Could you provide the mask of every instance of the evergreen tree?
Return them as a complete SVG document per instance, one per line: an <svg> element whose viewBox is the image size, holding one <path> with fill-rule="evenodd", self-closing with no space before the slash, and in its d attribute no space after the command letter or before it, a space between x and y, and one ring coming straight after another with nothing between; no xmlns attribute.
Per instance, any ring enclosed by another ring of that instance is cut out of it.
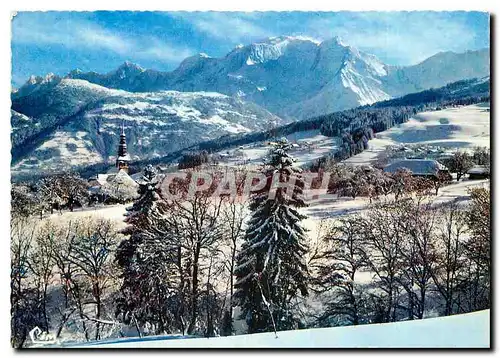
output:
<svg viewBox="0 0 500 358"><path fill-rule="evenodd" d="M130 237L124 240L119 245L116 255L116 260L122 271L123 283L121 289L122 297L117 306L117 314L122 314L125 322L135 324L139 331L139 324L152 326L155 333L160 334L171 330L174 318L170 308L173 308L171 290L170 270L173 259L173 250L170 244L170 233L165 227L161 202L158 193L158 184L156 172L150 164L144 170L143 178L139 183L139 198L127 210L125 222L129 225L122 232Z"/></svg>
<svg viewBox="0 0 500 358"><path fill-rule="evenodd" d="M300 169L293 166L294 160L288 153L292 145L284 138L273 145L268 163L264 169L267 179L266 189L256 194L249 207L252 213L240 252L237 258L235 293L235 305L242 309L242 318L246 319L249 333L277 330L295 329L301 324L293 314L293 299L300 295L307 296L308 274L304 258L307 251L305 231L301 225L301 220L307 218L298 212L297 208L306 206L303 197L303 182ZM276 185L277 178L282 183L295 179L295 186L286 188Z"/></svg>

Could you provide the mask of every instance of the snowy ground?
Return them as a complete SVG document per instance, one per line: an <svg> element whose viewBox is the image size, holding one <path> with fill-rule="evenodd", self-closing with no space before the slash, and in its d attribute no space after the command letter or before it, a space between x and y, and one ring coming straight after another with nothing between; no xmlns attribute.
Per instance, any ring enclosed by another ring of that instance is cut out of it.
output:
<svg viewBox="0 0 500 358"><path fill-rule="evenodd" d="M89 217L102 218L114 221L116 224L118 229L125 228L125 223L123 222L126 209L132 204L119 204L117 205L102 206L96 207L83 209L77 209L73 212L67 211L62 212L62 214L55 212L43 219L48 219L54 221L66 222L84 218Z"/></svg>
<svg viewBox="0 0 500 358"><path fill-rule="evenodd" d="M308 217L304 222L306 227L309 231L309 237L315 237L317 233L319 222L323 219L330 219L356 213L360 213L368 207L369 203L369 198L363 197L359 197L355 199L344 197L339 198L334 195L327 194L310 201L309 206L301 210ZM437 196L430 197L434 204L438 205L455 200L467 201L469 197L468 190L475 187L480 187L489 186L489 180L465 180L458 182L452 182L451 184L440 189Z"/></svg>
<svg viewBox="0 0 500 358"><path fill-rule="evenodd" d="M490 121L489 102L473 105L436 111L419 113L413 117L407 122L383 132L377 133L375 139L369 141L369 149L344 161L354 165L371 164L386 150L388 146L400 144L423 144L453 149L458 148L471 148L475 146L490 147Z"/></svg>
<svg viewBox="0 0 500 358"><path fill-rule="evenodd" d="M71 346L79 348L258 348L424 348L490 348L490 309L467 314L436 318L392 323L355 326L286 331L278 332L277 337L272 333L267 333L211 338L197 338L177 339L181 337L149 337L145 339L122 339Z"/></svg>

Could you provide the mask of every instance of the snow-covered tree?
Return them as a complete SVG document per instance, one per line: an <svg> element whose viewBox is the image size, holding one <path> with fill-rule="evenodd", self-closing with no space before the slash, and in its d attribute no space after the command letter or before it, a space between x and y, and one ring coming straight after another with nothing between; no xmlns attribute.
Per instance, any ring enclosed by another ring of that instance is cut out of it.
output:
<svg viewBox="0 0 500 358"><path fill-rule="evenodd" d="M123 284L120 290L122 297L117 306L117 310L122 316L125 322L134 324L141 335L140 326L148 325L152 327L154 332L159 334L168 330L172 325L173 316L169 309L169 304L173 309L171 292L171 269L175 251L173 247L170 233L165 227L158 186L157 174L152 166L148 166L144 169L143 178L139 181L138 198L127 210L125 222L129 225L121 232L130 236L121 242L116 253L116 260L122 271Z"/></svg>
<svg viewBox="0 0 500 358"><path fill-rule="evenodd" d="M465 175L470 168L474 165L473 159L471 157L467 152L463 151L456 151L452 156L446 163L451 173L456 173L457 182L461 177Z"/></svg>
<svg viewBox="0 0 500 358"><path fill-rule="evenodd" d="M292 146L285 138L274 144L264 170L267 180L266 189L256 194L250 205L251 215L240 252L237 258L235 293L235 305L241 307L242 317L246 319L249 333L273 330L296 329L299 323L293 312L293 300L300 295L304 296L308 294L308 274L305 258L307 251L305 231L300 222L307 217L298 212L297 208L306 206L302 194L303 184L300 169L293 166L294 160L288 153Z"/></svg>
<svg viewBox="0 0 500 358"><path fill-rule="evenodd" d="M68 207L72 212L76 204L82 206L88 203L88 182L82 178L78 174L66 173L45 177L37 185L37 192L43 204L44 205L50 208L52 214L54 209L60 210L64 207Z"/></svg>
<svg viewBox="0 0 500 358"><path fill-rule="evenodd" d="M340 220L330 227L326 234L322 239L327 244L327 248L321 255L322 260L316 265L316 274L314 278L315 290L327 299L325 310L318 318L318 324L331 326L333 321L340 325L350 324L355 325L366 323L367 317L365 297L366 293L362 285L355 281L356 274L367 266L366 254L363 248L365 244L359 223L360 219L357 215L339 219Z"/></svg>

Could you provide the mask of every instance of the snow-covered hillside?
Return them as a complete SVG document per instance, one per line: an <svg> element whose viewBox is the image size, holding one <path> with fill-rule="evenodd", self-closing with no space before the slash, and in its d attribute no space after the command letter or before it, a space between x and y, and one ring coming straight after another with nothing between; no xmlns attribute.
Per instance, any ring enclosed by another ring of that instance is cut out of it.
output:
<svg viewBox="0 0 500 358"><path fill-rule="evenodd" d="M374 56L360 51L336 38L321 42L305 37L280 36L270 38L244 46L240 44L222 58L213 58L204 53L188 57L173 72L163 72L141 68L137 65L127 62L114 71L106 74L88 73L76 70L69 73L67 77L83 79L108 87L137 92L164 90L193 91L213 91L241 97L258 104L282 117L301 119L367 104L432 87L438 87L457 80L489 75L489 53L488 49L460 54L449 52L437 54L417 65L405 67L386 65Z"/></svg>
<svg viewBox="0 0 500 358"><path fill-rule="evenodd" d="M385 131L377 133L375 138L368 142L368 149L345 160L346 163L357 165L373 164L386 150L389 146L400 145L425 145L452 150L466 148L470 149L476 146L489 147L490 139L490 103L479 103L479 104L434 111L418 113L404 123ZM311 131L296 132L285 137L294 144L291 152L297 160L297 164L304 167L310 165L313 161L338 149L339 144L339 138L322 136L319 130L309 130ZM222 158L220 163L230 165L245 163L250 164L261 164L270 146L268 141L262 141L219 152Z"/></svg>
<svg viewBox="0 0 500 358"><path fill-rule="evenodd" d="M34 170L45 171L66 169L71 166L86 165L112 160L116 152L120 126L123 120L128 138L129 151L134 159L146 159L164 155L168 152L183 148L201 141L212 139L225 134L243 133L266 129L282 124L283 120L258 106L236 97L230 97L219 93L197 92L184 93L172 91L163 91L151 93L131 93L120 90L112 90L83 80L67 79L58 79L53 82L44 82L34 86L26 96L13 98L13 108L17 111L12 114L14 154L15 165L12 170L16 174Z"/></svg>
<svg viewBox="0 0 500 358"><path fill-rule="evenodd" d="M141 339L137 338L115 340L68 346L76 348L490 348L490 309L467 314L402 322L343 327L298 330L278 332L277 336L273 333L265 333L214 338L200 338L178 339L182 337L158 336Z"/></svg>
<svg viewBox="0 0 500 358"><path fill-rule="evenodd" d="M420 113L416 115L407 122L383 132L378 133L375 139L371 140L368 145L368 149L346 160L348 164L356 165L373 164L389 146L400 145L426 145L451 150L471 148L476 146L485 147L490 147L490 103L481 103L480 104L447 109L438 111Z"/></svg>

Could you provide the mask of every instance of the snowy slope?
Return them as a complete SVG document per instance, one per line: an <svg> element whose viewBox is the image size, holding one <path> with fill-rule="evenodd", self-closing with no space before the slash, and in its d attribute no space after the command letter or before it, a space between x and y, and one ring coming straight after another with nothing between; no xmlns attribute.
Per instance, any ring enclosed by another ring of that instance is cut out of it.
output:
<svg viewBox="0 0 500 358"><path fill-rule="evenodd" d="M282 117L301 119L366 104L432 87L439 87L451 82L467 78L489 76L489 54L488 49L457 54L452 52L440 53L414 66L402 67L386 65L374 56L360 51L336 38L320 42L306 37L278 36L244 46L240 44L222 58L213 58L204 53L188 57L172 73L145 69L128 62L108 74L86 73L73 70L67 77L84 79L108 87L137 92L164 90L193 91L213 91L244 98L260 105Z"/></svg>
<svg viewBox="0 0 500 358"><path fill-rule="evenodd" d="M170 91L164 91L145 93L132 93L121 90L112 90L83 80L67 79L60 79L54 84L42 83L22 96L16 95L13 99L13 110L12 115L14 147L13 153L14 161L13 173L28 173L33 170L48 171L67 169L73 166L112 161L116 151L120 125L124 122L128 143L128 147L133 159L146 159L164 155L169 152L183 148L201 141L212 139L225 134L244 133L273 127L282 124L283 120L258 106L235 97L231 97L218 93L197 92L185 93Z"/></svg>
<svg viewBox="0 0 500 358"><path fill-rule="evenodd" d="M388 76L382 79L384 86L392 95L397 96L430 88L436 88L459 79L480 78L484 76L489 76L490 69L489 49L475 51L468 51L463 53L445 52L441 52L432 56L420 63L413 66L405 67L396 67L388 66Z"/></svg>
<svg viewBox="0 0 500 358"><path fill-rule="evenodd" d="M113 340L106 342L76 345L71 347L84 348L250 348L425 348L490 348L490 309L467 314L411 321L382 324L289 331L278 332L277 339L273 333L266 333L215 338L202 338L174 339L177 337L150 337L142 340L138 338Z"/></svg>
<svg viewBox="0 0 500 358"><path fill-rule="evenodd" d="M476 146L485 147L490 147L490 103L481 103L473 105L435 111L418 113L407 122L383 132L377 133L376 138L370 141L366 150L344 161L353 165L362 165L373 164L377 159L389 146L400 145L426 145L453 150L471 149Z"/></svg>

